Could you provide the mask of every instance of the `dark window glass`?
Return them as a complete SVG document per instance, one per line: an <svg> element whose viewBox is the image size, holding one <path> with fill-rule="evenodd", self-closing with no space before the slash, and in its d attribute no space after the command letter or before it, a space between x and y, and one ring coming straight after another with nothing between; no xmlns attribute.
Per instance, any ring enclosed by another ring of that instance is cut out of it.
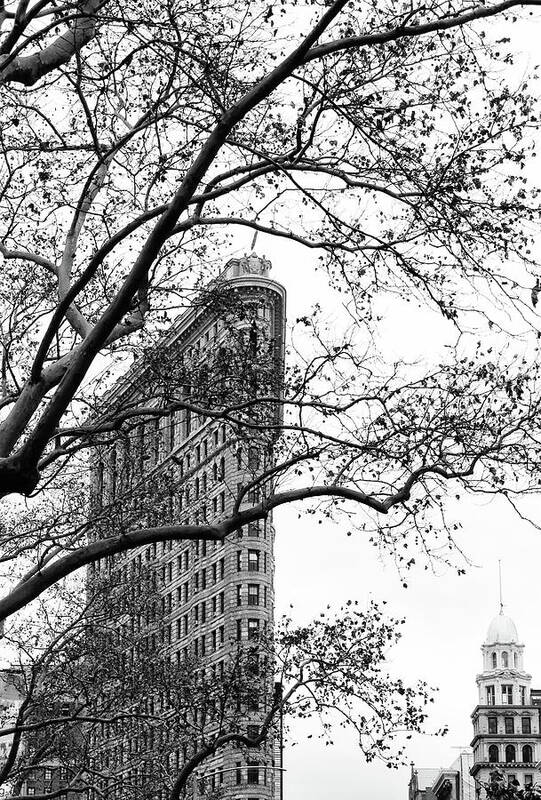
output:
<svg viewBox="0 0 541 800"><path fill-rule="evenodd" d="M249 762L247 772L247 783L252 785L259 784L259 767L254 764Z"/></svg>
<svg viewBox="0 0 541 800"><path fill-rule="evenodd" d="M492 763L498 763L499 761L499 756L498 747L495 745L491 745L489 748L489 762Z"/></svg>

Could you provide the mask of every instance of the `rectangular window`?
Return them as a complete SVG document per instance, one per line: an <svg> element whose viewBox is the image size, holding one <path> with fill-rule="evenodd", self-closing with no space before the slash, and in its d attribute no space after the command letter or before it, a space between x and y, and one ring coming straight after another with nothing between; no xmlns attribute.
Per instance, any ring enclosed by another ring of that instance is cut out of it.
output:
<svg viewBox="0 0 541 800"><path fill-rule="evenodd" d="M248 502L254 505L259 503L261 495L261 486L257 486L249 489L247 496Z"/></svg>
<svg viewBox="0 0 541 800"><path fill-rule="evenodd" d="M514 732L514 718L510 717L505 717L505 733L508 734L513 734Z"/></svg>
<svg viewBox="0 0 541 800"><path fill-rule="evenodd" d="M520 704L524 706L525 704L526 706L526 688L525 686L521 686L519 687L520 693Z"/></svg>
<svg viewBox="0 0 541 800"><path fill-rule="evenodd" d="M240 551L237 551L237 571L241 571L242 569L242 551L238 550Z"/></svg>
<svg viewBox="0 0 541 800"><path fill-rule="evenodd" d="M513 686L511 685L502 684L502 703L504 704L513 705Z"/></svg>
<svg viewBox="0 0 541 800"><path fill-rule="evenodd" d="M522 733L525 734L530 734L531 732L531 718L529 717L522 717Z"/></svg>
<svg viewBox="0 0 541 800"><path fill-rule="evenodd" d="M242 602L242 595L241 593L242 589L241 585L237 585L236 590L236 600L237 606L241 606Z"/></svg>
<svg viewBox="0 0 541 800"><path fill-rule="evenodd" d="M260 603L260 588L258 584L248 584L248 606L258 606Z"/></svg>
<svg viewBox="0 0 541 800"><path fill-rule="evenodd" d="M258 550L248 550L248 571L259 571L260 554Z"/></svg>
<svg viewBox="0 0 541 800"><path fill-rule="evenodd" d="M496 734L497 732L497 718L495 717L488 717L488 733L491 734Z"/></svg>
<svg viewBox="0 0 541 800"><path fill-rule="evenodd" d="M488 685L486 688L486 701L487 705L495 705L495 689L494 685Z"/></svg>
<svg viewBox="0 0 541 800"><path fill-rule="evenodd" d="M219 596L219 608L221 613L225 612L224 611L225 599L225 593L221 592Z"/></svg>
<svg viewBox="0 0 541 800"><path fill-rule="evenodd" d="M237 636L237 641L240 641L242 638L242 623L240 619L239 618L236 622Z"/></svg>
<svg viewBox="0 0 541 800"><path fill-rule="evenodd" d="M525 774L524 777L524 781L525 787L528 787L533 785L533 774Z"/></svg>
<svg viewBox="0 0 541 800"><path fill-rule="evenodd" d="M248 619L248 640L257 638L259 631L259 619Z"/></svg>
<svg viewBox="0 0 541 800"><path fill-rule="evenodd" d="M256 762L248 762L247 775L247 783L252 785L259 784L259 768Z"/></svg>
<svg viewBox="0 0 541 800"><path fill-rule="evenodd" d="M241 762L236 762L236 784L239 785L242 783L242 775Z"/></svg>

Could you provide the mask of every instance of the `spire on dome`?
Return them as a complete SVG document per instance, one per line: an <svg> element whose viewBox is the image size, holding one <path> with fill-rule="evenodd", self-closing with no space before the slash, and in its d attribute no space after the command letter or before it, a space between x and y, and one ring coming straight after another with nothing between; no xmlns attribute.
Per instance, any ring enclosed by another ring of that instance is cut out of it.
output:
<svg viewBox="0 0 541 800"><path fill-rule="evenodd" d="M499 588L500 610L500 615L503 615L503 604L502 583L501 562L501 560L498 560L499 572Z"/></svg>

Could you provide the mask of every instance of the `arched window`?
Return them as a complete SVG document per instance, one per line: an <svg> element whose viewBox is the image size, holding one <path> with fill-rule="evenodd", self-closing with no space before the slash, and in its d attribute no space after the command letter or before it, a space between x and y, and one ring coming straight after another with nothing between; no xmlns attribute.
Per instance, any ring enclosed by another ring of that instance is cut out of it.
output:
<svg viewBox="0 0 541 800"><path fill-rule="evenodd" d="M499 757L498 746L496 745L490 745L489 748L489 762L492 763L498 763L499 761Z"/></svg>
<svg viewBox="0 0 541 800"><path fill-rule="evenodd" d="M529 745L524 745L522 749L522 761L526 763L531 763L533 760L533 756L532 747Z"/></svg>
<svg viewBox="0 0 541 800"><path fill-rule="evenodd" d="M517 761L516 760L516 753L515 746L513 745L507 745L505 749L505 761L508 763Z"/></svg>
<svg viewBox="0 0 541 800"><path fill-rule="evenodd" d="M507 651L503 651L505 652L502 652L502 665L505 669L506 668L509 666L508 659L508 655Z"/></svg>
<svg viewBox="0 0 541 800"><path fill-rule="evenodd" d="M492 667L493 669L497 667L497 656L496 652L493 652L492 655Z"/></svg>

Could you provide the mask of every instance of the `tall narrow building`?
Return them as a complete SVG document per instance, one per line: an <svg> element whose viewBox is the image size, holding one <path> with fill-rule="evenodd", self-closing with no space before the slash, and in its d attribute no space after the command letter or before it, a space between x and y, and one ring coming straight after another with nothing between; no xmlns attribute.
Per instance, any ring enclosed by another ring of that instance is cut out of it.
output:
<svg viewBox="0 0 541 800"><path fill-rule="evenodd" d="M229 261L219 278L203 290L200 300L177 319L159 345L144 356L110 392L95 419L103 421L121 412L141 406L159 411L132 417L94 453L92 503L97 535L110 535L116 519L125 526L217 523L234 511L258 503L269 489L269 478L259 478L274 464L274 450L281 414L279 399L283 380L285 289L268 277L269 262L254 255ZM119 583L138 582L144 570L153 575L158 602L148 601L146 612L121 615L116 621L129 643L127 658L151 660L158 653L176 668L197 661L208 681L218 683L238 649L272 626L274 603L274 530L270 516L231 535L226 541L165 541L102 560L89 571L88 584L90 592L105 577L117 576ZM96 770L109 799L129 797L166 797L175 777L203 740L197 732L192 743L168 741L163 763L144 757L161 733L107 727L92 734ZM279 795L281 775L275 743L271 740L254 751L231 744L208 757L195 773L188 789L192 797L220 796L250 800L271 800ZM247 735L255 736L268 708L273 687L268 679L261 696L238 711ZM161 694L144 702L149 717L176 713ZM193 698L193 712L194 732L203 712Z"/></svg>
<svg viewBox="0 0 541 800"><path fill-rule="evenodd" d="M524 668L524 645L520 643L515 622L501 611L489 624L485 642L482 646L483 669L476 679L479 692L479 702L472 714L474 737L471 743L474 761L471 774L477 784L477 796L483 799L484 793L482 785L487 783L491 772L497 769L503 772L507 781L517 781L522 787L541 782L539 763L541 756L541 691L531 689L531 676Z"/></svg>

